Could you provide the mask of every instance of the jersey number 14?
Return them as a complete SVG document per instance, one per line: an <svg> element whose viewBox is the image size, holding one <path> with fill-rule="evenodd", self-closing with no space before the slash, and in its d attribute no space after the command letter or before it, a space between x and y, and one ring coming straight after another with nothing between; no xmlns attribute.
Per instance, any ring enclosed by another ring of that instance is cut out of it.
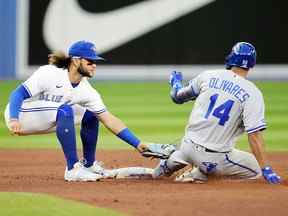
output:
<svg viewBox="0 0 288 216"><path fill-rule="evenodd" d="M234 103L234 101L232 100L228 100L226 101L222 104L217 107L215 107L216 102L218 98L219 94L215 94L210 97L210 101L208 109L204 117L205 117L207 120L210 115L212 112L212 115L219 119L218 125L224 126L225 122L229 120L229 114Z"/></svg>

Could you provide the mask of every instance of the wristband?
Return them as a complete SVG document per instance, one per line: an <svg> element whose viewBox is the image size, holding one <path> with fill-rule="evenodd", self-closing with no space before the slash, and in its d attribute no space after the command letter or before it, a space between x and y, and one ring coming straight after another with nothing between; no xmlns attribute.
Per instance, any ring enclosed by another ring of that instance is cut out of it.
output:
<svg viewBox="0 0 288 216"><path fill-rule="evenodd" d="M127 143L136 148L137 148L140 143L140 140L127 128L124 129L117 134L118 137Z"/></svg>

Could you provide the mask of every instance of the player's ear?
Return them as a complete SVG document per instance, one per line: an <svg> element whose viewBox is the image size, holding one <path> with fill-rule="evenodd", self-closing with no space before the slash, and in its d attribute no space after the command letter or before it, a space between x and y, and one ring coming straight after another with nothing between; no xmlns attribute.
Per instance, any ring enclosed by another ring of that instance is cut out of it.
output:
<svg viewBox="0 0 288 216"><path fill-rule="evenodd" d="M76 67L79 67L80 63L80 59L76 58L72 58L71 61L72 65Z"/></svg>

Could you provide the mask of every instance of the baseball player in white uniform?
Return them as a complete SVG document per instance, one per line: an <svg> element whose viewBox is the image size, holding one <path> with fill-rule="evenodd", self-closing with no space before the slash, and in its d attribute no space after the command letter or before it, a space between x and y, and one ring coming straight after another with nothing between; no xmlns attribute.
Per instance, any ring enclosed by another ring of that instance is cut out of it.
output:
<svg viewBox="0 0 288 216"><path fill-rule="evenodd" d="M226 57L226 70L217 70L205 71L190 81L186 87L182 87L182 76L181 72L173 72L170 77L171 91L171 98L175 103L180 104L193 100L195 100L194 106L190 116L186 131L181 143L180 149L176 151L170 156L168 160L161 160L159 165L155 168L154 175L155 178L165 175L169 175L189 164L193 165L195 168L176 178L176 181L187 182L199 181L201 182L206 181L209 175L227 176L238 179L255 179L263 176L270 183L280 183L280 178L266 162L264 151L264 144L262 132L267 127L264 117L264 102L262 94L258 88L251 82L246 79L249 69L253 67L256 63L256 50L252 44L244 42L240 42L233 46L231 53ZM234 148L237 137L246 131L248 139L253 154L243 151Z"/></svg>
<svg viewBox="0 0 288 216"><path fill-rule="evenodd" d="M95 181L101 178L109 177L104 172L105 170L100 166L95 158L99 121L103 123L109 130L121 139L139 150L143 156L147 157L151 156L162 157L166 150L161 148L166 145L140 143L142 142L129 130L121 120L110 113L104 104L99 93L90 85L87 79L93 76L96 70L96 62L104 59L98 55L94 44L88 41L78 41L69 48L69 57L61 53L55 53L49 56L49 64L41 67L33 73L33 75L15 89L10 96L10 100L5 111L5 118L7 126L12 134L22 135L41 134L55 132L60 143L66 159L67 165L64 176L64 179L68 181ZM79 161L76 147L75 124L81 123L81 131L80 133L83 146L83 158L86 160L84 164ZM152 173L150 169L134 168L136 169L121 170L120 175L129 177L129 173L139 175ZM119 173L114 171L109 173L115 176Z"/></svg>

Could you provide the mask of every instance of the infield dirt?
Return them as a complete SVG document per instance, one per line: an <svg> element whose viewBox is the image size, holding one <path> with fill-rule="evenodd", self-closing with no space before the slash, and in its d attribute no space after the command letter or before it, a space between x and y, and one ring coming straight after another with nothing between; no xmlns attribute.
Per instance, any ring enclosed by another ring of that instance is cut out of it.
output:
<svg viewBox="0 0 288 216"><path fill-rule="evenodd" d="M185 215L202 216L224 216L228 215L239 216L259 215L264 216L282 216L287 215L288 199L288 153L272 153L267 156L273 167L284 179L281 185L269 185L264 180L250 181L239 181L224 179L213 179L204 184L176 183L171 178L158 180L133 180L129 179L121 180L106 179L99 182L80 182L68 183L63 180L64 168L65 168L64 159L61 150L0 150L0 191L44 193L64 198L88 203L95 206L108 208L125 213L129 215L142 216L166 216L173 215L181 216ZM105 163L105 168L115 168L133 166L138 166L153 167L159 162L143 158L135 151L122 150L104 151L97 151L97 158Z"/></svg>

